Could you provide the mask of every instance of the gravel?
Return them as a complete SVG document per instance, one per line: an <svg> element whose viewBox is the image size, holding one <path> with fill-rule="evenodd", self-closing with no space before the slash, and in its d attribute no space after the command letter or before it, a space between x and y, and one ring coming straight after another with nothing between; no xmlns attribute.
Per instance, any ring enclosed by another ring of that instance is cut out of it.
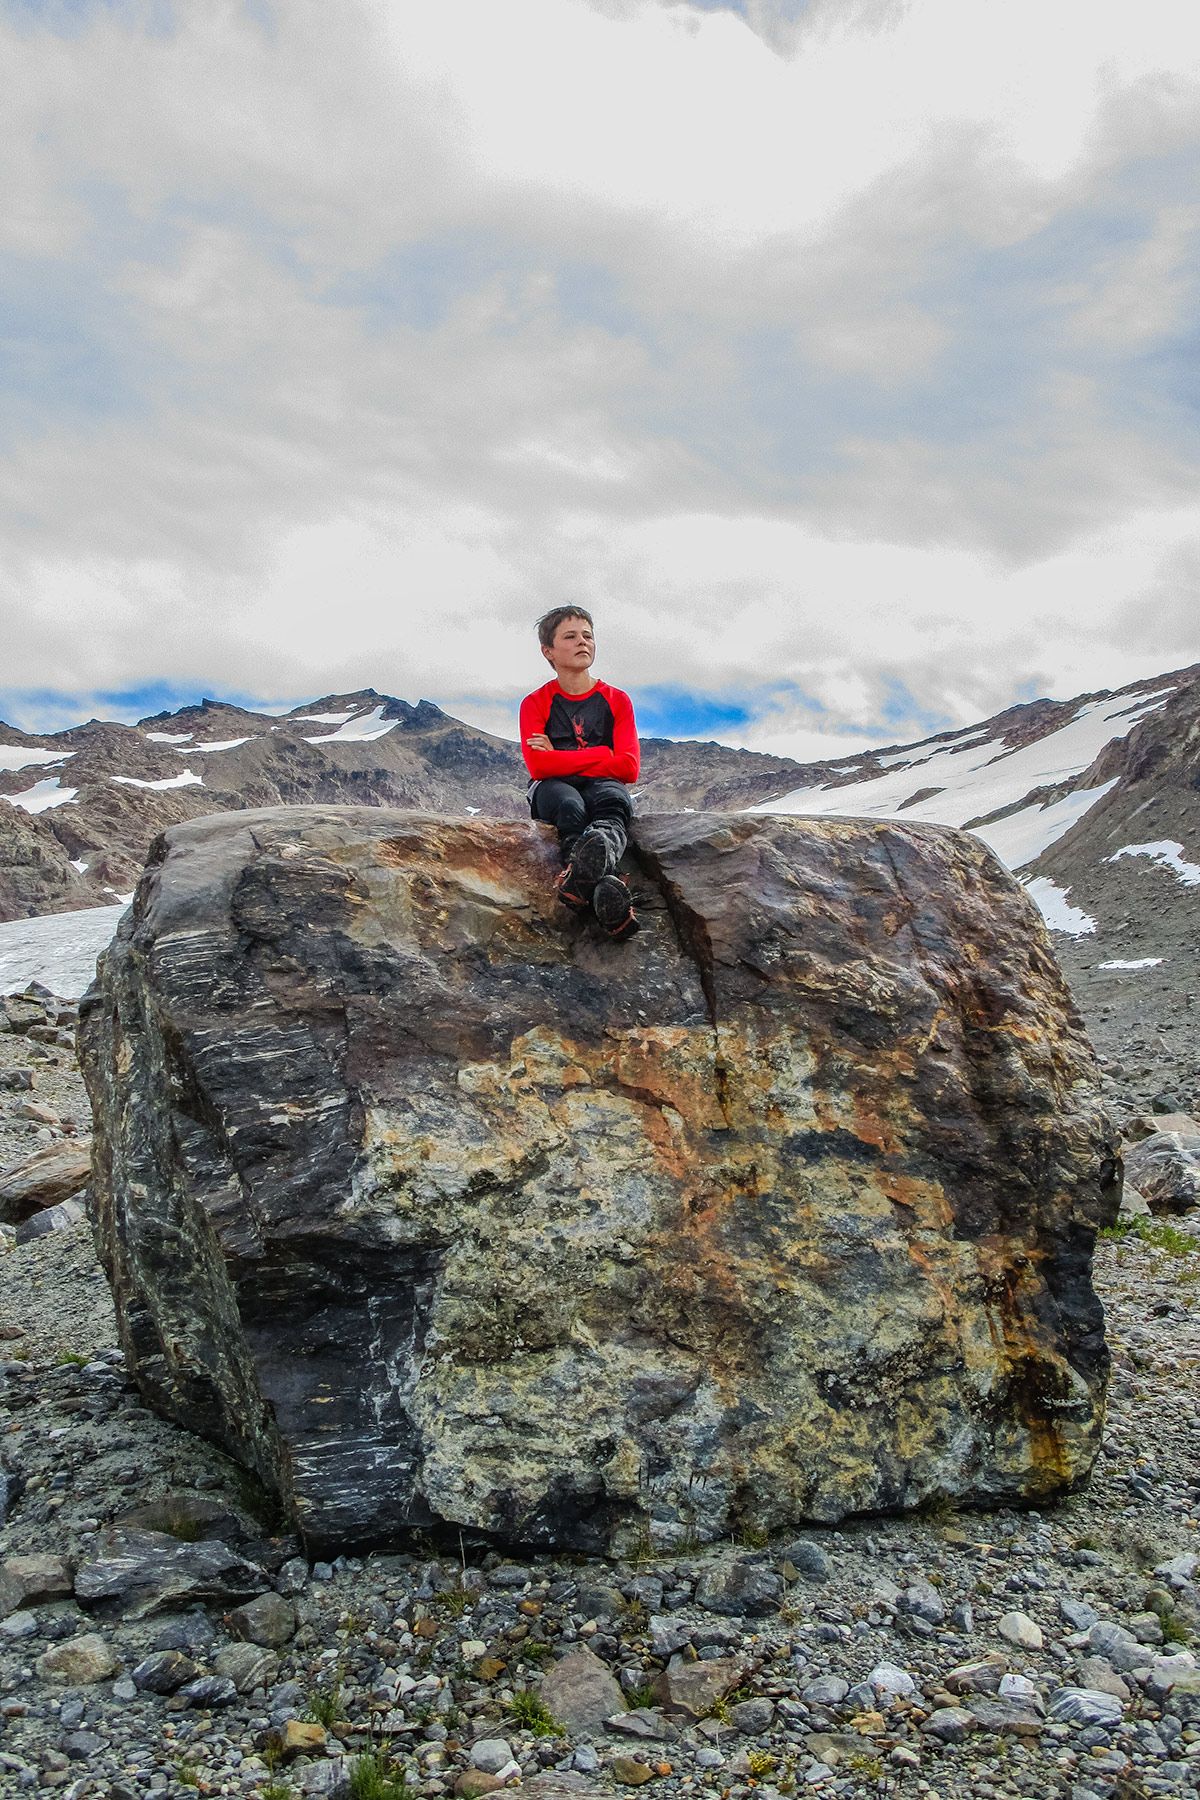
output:
<svg viewBox="0 0 1200 1800"><path fill-rule="evenodd" d="M1200 1400L1200 1216L1171 1219L1182 1240L1169 1249L1133 1236L1100 1242L1095 1265L1114 1359L1109 1424L1092 1484L1052 1510L877 1519L634 1564L414 1542L402 1554L309 1566L247 1478L215 1449L148 1412L124 1376L107 1289L82 1224L19 1245L0 1258L0 1482L9 1496L0 1560L61 1558L72 1590L28 1599L29 1563L20 1563L6 1588L14 1605L0 1624L0 1792L137 1800L144 1796L339 1796L352 1770L391 1769L429 1799L504 1781L558 1798L644 1784L657 1796L910 1795L925 1800L1081 1800L1188 1794L1200 1787ZM127 1547L219 1533L235 1556L260 1568L270 1603L182 1605L144 1615L81 1599L113 1529ZM611 1673L627 1707L623 1723L567 1733L539 1710L539 1681L554 1661L585 1648ZM33 1068L37 1100L85 1129L86 1107L68 1051L0 1035L0 1069ZM0 1087L0 1165L28 1154L47 1125L9 1115L19 1092ZM707 1691L707 1716L696 1717L670 1696ZM686 1669L706 1663L714 1679L688 1682ZM1115 1099L1132 1113L1142 1097L1125 1091Z"/></svg>

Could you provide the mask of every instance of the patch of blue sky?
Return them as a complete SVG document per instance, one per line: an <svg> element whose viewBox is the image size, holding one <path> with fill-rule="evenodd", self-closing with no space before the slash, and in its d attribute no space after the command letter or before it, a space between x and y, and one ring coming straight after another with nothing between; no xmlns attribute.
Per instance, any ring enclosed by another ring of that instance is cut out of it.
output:
<svg viewBox="0 0 1200 1800"><path fill-rule="evenodd" d="M88 280L85 271L47 260L32 260L0 255L0 448L67 422L77 425L143 411L152 371L129 304Z"/></svg>
<svg viewBox="0 0 1200 1800"><path fill-rule="evenodd" d="M847 724L831 716L822 702L794 683L775 683L751 689L705 691L665 684L630 689L641 737L714 741L741 740L752 726L818 731L831 740L843 735L853 741L848 754L856 753L864 740L883 744L917 742L952 729L954 722L946 715L918 702L901 680L886 681L871 722Z"/></svg>
<svg viewBox="0 0 1200 1800"><path fill-rule="evenodd" d="M891 677L884 680L882 697L877 709L880 726L905 732L904 742L914 742L953 729L954 721L944 713L933 711L921 704L901 679Z"/></svg>
<svg viewBox="0 0 1200 1800"><path fill-rule="evenodd" d="M687 0L687 4L697 10L713 12L722 11L732 12L743 18L750 19L750 7L747 0ZM792 22L799 18L808 8L809 0L774 0L774 9L779 19L786 22Z"/></svg>
<svg viewBox="0 0 1200 1800"><path fill-rule="evenodd" d="M163 713L172 714L184 708L198 706L205 697L252 711L268 711L274 714L305 702L301 699L265 700L236 691L228 692L217 686L205 690L197 686L158 681L128 688L91 692L73 692L48 688L0 688L0 720L21 731L39 735L57 732L95 719L128 724Z"/></svg>
<svg viewBox="0 0 1200 1800"><path fill-rule="evenodd" d="M145 35L166 36L173 34L176 20L174 0L0 0L0 16L31 29L47 30L60 37L73 38L82 35L96 19L113 18L127 21Z"/></svg>
<svg viewBox="0 0 1200 1800"><path fill-rule="evenodd" d="M383 332L397 325L420 331L433 331L444 324L460 301L497 282L507 288L514 310L514 325L527 313L523 291L532 276L553 275L555 303L566 323L595 324L615 334L647 330L649 325L620 300L615 279L601 266L581 260L564 261L540 252L536 245L486 232L460 232L397 246L369 268L345 272L318 295L326 304L359 310L373 329ZM503 320L492 328L503 333Z"/></svg>
<svg viewBox="0 0 1200 1800"><path fill-rule="evenodd" d="M706 693L669 685L636 688L631 694L640 733L644 736L679 738L703 738L749 724L762 709L761 702L756 707L751 697Z"/></svg>
<svg viewBox="0 0 1200 1800"><path fill-rule="evenodd" d="M921 708L898 680L886 690L877 719L869 725L846 724L831 716L825 704L793 682L778 682L750 688L703 690L668 684L658 684L630 689L641 736L722 741L731 735L740 738L751 725L789 726L820 731L831 738L844 735L852 739L856 750L865 735L881 742L902 724L908 728L908 741L949 727L945 717Z"/></svg>

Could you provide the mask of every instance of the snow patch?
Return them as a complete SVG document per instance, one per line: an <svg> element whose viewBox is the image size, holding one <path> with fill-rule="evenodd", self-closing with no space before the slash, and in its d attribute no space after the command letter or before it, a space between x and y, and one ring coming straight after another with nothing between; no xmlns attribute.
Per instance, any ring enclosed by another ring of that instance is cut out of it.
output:
<svg viewBox="0 0 1200 1800"><path fill-rule="evenodd" d="M166 732L152 732L148 731L144 733L147 740L175 745L187 744L193 739L194 733L175 734Z"/></svg>
<svg viewBox="0 0 1200 1800"><path fill-rule="evenodd" d="M1192 886L1200 885L1200 865L1183 860L1183 844L1170 840L1124 846L1105 860L1111 863L1125 856L1147 856L1161 866L1171 869L1185 885Z"/></svg>
<svg viewBox="0 0 1200 1800"><path fill-rule="evenodd" d="M1038 877L1022 884L1039 909L1046 924L1051 930L1075 937L1095 933L1097 921L1089 915L1068 903L1069 889L1062 889L1045 877Z"/></svg>
<svg viewBox="0 0 1200 1800"><path fill-rule="evenodd" d="M254 739L258 734L249 735L229 740L205 743L197 743L192 745L190 750L180 750L176 753L183 755L190 755L193 751L203 753L210 753L232 749Z"/></svg>
<svg viewBox="0 0 1200 1800"><path fill-rule="evenodd" d="M68 757L75 755L75 751L58 751L32 746L0 744L0 771L11 772L34 766L42 766L60 763Z"/></svg>
<svg viewBox="0 0 1200 1800"><path fill-rule="evenodd" d="M38 781L31 789L18 794L2 796L12 805L30 813L38 813L74 801L78 790L74 788L63 788L58 777Z"/></svg>
<svg viewBox="0 0 1200 1800"><path fill-rule="evenodd" d="M179 788L190 785L203 785L203 779L186 769L180 776L153 780L116 776L109 778L115 783L135 786L143 789L160 790Z"/></svg>
<svg viewBox="0 0 1200 1800"><path fill-rule="evenodd" d="M924 744L909 747L901 751L875 757L875 761L882 767L889 768L904 766L912 767L923 766L936 755L958 754L978 743L994 742L986 729L969 734L959 733L955 740L933 745L927 749ZM924 754L915 754L923 750ZM997 745L999 751L1003 746Z"/></svg>
<svg viewBox="0 0 1200 1800"><path fill-rule="evenodd" d="M341 724L355 717L355 708L344 712L307 715L298 715L288 720L287 723L315 722L333 724Z"/></svg>
<svg viewBox="0 0 1200 1800"><path fill-rule="evenodd" d="M1021 868L1035 861L1094 805L1116 785L1116 778L1096 788L1076 790L1057 801L1025 808L995 823L973 827L972 832L986 842L1010 869Z"/></svg>
<svg viewBox="0 0 1200 1800"><path fill-rule="evenodd" d="M84 860L76 860L72 859L71 866L76 869L79 874L85 874L88 868L88 863Z"/></svg>
<svg viewBox="0 0 1200 1800"><path fill-rule="evenodd" d="M1038 788L1065 784L1084 772L1107 743L1124 737L1140 719L1157 709L1168 695L1120 696L1083 705L1067 724L1031 744L1007 750L991 738L965 744L960 740L943 743L922 760L846 786L803 788L751 808L749 812L818 816L840 815L894 818L962 827L971 818L988 817ZM1032 859L1026 846L1053 832L1044 842L1053 842L1062 814L1040 807L1027 809L1033 816L1005 833L1010 820L980 830L1013 839L1012 849L996 847L998 855L1020 857L1011 867ZM1063 832L1108 789L1086 789L1086 803L1062 825ZM938 790L915 804L905 804L927 787Z"/></svg>
<svg viewBox="0 0 1200 1800"><path fill-rule="evenodd" d="M1149 957L1135 960L1115 960L1101 963L1097 967L1102 970L1138 970L1158 966L1165 960L1160 957Z"/></svg>
<svg viewBox="0 0 1200 1800"><path fill-rule="evenodd" d="M352 718L331 733L305 737L305 741L315 743L339 741L348 742L370 741L381 737L395 728L399 720L383 721L384 706L380 705L367 714Z"/></svg>
<svg viewBox="0 0 1200 1800"><path fill-rule="evenodd" d="M0 923L0 993L19 992L35 979L63 999L78 999L94 978L96 958L108 945L125 908L115 905Z"/></svg>

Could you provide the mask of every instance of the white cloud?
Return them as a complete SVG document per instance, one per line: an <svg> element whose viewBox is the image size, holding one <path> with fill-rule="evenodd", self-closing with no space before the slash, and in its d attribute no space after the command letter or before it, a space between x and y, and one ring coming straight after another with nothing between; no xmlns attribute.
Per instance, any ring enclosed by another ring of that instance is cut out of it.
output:
<svg viewBox="0 0 1200 1800"><path fill-rule="evenodd" d="M906 726L897 681L935 715L964 724L1034 680L1060 695L1133 678L1200 652L1186 578L1200 533L1195 444L1169 369L1195 308L1196 217L1184 171L1200 162L1200 18L1171 0L1044 5L955 0L712 11L648 0L443 0L437 7L285 0L268 11L217 0L160 29L138 4L107 6L71 33L0 23L13 103L0 151L7 200L0 247L47 301L29 330L52 371L0 442L7 683L90 691L157 679L285 697L375 686L503 711L540 672L528 625L550 603L576 597L600 610L603 671L626 683L754 692L762 711L743 741L777 748ZM71 312L86 293L105 313Z"/></svg>

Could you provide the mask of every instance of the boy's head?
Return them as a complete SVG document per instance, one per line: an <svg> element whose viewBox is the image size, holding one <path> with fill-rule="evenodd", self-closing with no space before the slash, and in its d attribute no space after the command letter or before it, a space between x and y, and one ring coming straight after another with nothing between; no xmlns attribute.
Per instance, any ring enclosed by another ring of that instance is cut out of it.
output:
<svg viewBox="0 0 1200 1800"><path fill-rule="evenodd" d="M556 672L580 673L588 668L594 658L595 649L593 621L589 612L582 607L568 605L555 608L538 619L537 628L542 655L554 668Z"/></svg>

